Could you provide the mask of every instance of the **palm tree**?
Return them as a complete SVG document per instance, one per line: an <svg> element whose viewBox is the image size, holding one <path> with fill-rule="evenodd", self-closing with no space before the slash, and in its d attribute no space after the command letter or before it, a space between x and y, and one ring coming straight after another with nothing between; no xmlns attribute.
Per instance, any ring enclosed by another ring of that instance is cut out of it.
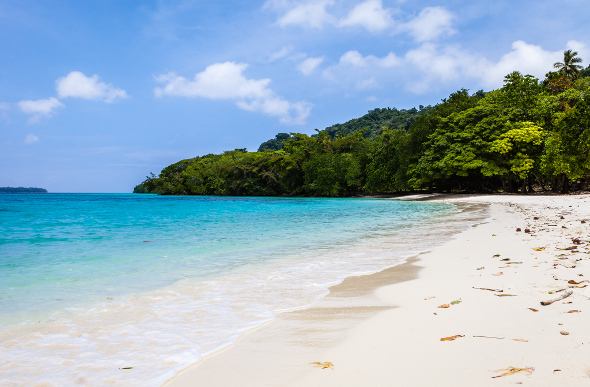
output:
<svg viewBox="0 0 590 387"><path fill-rule="evenodd" d="M569 49L564 52L564 58L563 62L558 62L554 63L554 68L558 69L559 71L565 73L569 77L573 79L577 77L580 73L583 68L582 66L577 64L582 62L582 59L578 57L578 53Z"/></svg>

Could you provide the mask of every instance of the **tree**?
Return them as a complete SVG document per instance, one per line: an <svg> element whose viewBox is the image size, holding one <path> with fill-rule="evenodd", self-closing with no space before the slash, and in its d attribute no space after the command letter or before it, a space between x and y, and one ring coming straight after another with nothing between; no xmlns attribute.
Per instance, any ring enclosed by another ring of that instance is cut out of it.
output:
<svg viewBox="0 0 590 387"><path fill-rule="evenodd" d="M569 49L564 52L564 57L563 62L558 62L554 63L554 68L558 69L561 72L565 73L570 78L574 79L580 74L583 67L577 64L582 62L582 59L578 57L578 53Z"/></svg>

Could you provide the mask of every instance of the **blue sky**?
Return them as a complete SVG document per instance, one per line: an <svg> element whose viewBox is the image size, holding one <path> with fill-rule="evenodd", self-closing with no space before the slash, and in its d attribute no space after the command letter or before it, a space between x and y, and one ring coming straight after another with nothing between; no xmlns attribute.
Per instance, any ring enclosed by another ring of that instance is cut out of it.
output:
<svg viewBox="0 0 590 387"><path fill-rule="evenodd" d="M408 108L436 103L461 88L490 90L501 86L504 75L515 70L541 77L561 58L565 48L578 51L585 67L590 63L590 39L588 35L590 4L585 0L408 1L384 0L273 0L65 1L0 0L0 186L38 186L54 192L129 192L149 174L181 159L237 148L256 150L260 143L283 131L308 133L361 116L371 109L387 107Z"/></svg>

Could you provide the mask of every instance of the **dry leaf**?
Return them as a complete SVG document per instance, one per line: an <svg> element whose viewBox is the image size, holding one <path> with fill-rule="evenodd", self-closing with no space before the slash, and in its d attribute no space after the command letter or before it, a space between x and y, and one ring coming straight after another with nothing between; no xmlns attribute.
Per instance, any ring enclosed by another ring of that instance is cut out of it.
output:
<svg viewBox="0 0 590 387"><path fill-rule="evenodd" d="M462 302L460 299L459 300L455 300L450 303L452 305L456 305Z"/></svg>
<svg viewBox="0 0 590 387"><path fill-rule="evenodd" d="M441 338L440 341L453 341L458 338L460 337L464 337L464 335L454 335L456 336L444 337L446 338Z"/></svg>
<svg viewBox="0 0 590 387"><path fill-rule="evenodd" d="M518 368L513 367L509 367L506 369L497 370L497 372L500 372L505 371L505 372L499 375L491 377L495 378L513 375L520 372L524 372L528 374L530 376L534 371L534 367Z"/></svg>
<svg viewBox="0 0 590 387"><path fill-rule="evenodd" d="M517 295L507 294L494 294L499 297L515 296Z"/></svg>
<svg viewBox="0 0 590 387"><path fill-rule="evenodd" d="M477 268L476 270L482 270L486 268L482 266L482 267Z"/></svg>
<svg viewBox="0 0 590 387"><path fill-rule="evenodd" d="M427 300L431 299L436 298L435 296L431 296L426 298L423 300Z"/></svg>
<svg viewBox="0 0 590 387"><path fill-rule="evenodd" d="M313 362L308 364L314 364L314 368L320 368L325 369L333 367L333 363L329 362Z"/></svg>
<svg viewBox="0 0 590 387"><path fill-rule="evenodd" d="M561 333L559 334L564 335L569 335L569 332L564 330L563 330L559 332Z"/></svg>
<svg viewBox="0 0 590 387"><path fill-rule="evenodd" d="M499 276L505 274L503 272L500 272L492 274L494 276Z"/></svg>
<svg viewBox="0 0 590 387"><path fill-rule="evenodd" d="M553 372L553 373L562 371L559 369L555 369Z"/></svg>
<svg viewBox="0 0 590 387"><path fill-rule="evenodd" d="M578 313L581 311L577 310L571 310L566 313Z"/></svg>
<svg viewBox="0 0 590 387"><path fill-rule="evenodd" d="M472 287L473 289L486 290L496 292L503 292L503 290L502 289L498 289L484 288L480 288Z"/></svg>
<svg viewBox="0 0 590 387"><path fill-rule="evenodd" d="M533 308L527 308L530 310L534 312L538 312L538 310Z"/></svg>
<svg viewBox="0 0 590 387"><path fill-rule="evenodd" d="M543 247L541 248L535 248L532 250L537 251L543 251L546 249Z"/></svg>
<svg viewBox="0 0 590 387"><path fill-rule="evenodd" d="M590 281L586 280L581 281L577 282L574 280L570 280L569 279L568 284L578 285L585 282L590 282Z"/></svg>
<svg viewBox="0 0 590 387"><path fill-rule="evenodd" d="M528 342L528 340L522 339L512 339L513 341L524 342Z"/></svg>
<svg viewBox="0 0 590 387"><path fill-rule="evenodd" d="M448 308L451 306L448 304L443 304L439 306L437 307L439 308Z"/></svg>
<svg viewBox="0 0 590 387"><path fill-rule="evenodd" d="M493 257L499 257L500 255L501 254L497 254L493 255Z"/></svg>

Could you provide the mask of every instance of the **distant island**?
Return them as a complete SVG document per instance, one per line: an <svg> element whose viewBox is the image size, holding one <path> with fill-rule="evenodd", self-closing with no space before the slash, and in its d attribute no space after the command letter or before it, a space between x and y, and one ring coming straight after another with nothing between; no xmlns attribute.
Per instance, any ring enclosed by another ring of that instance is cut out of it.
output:
<svg viewBox="0 0 590 387"><path fill-rule="evenodd" d="M30 188L20 187L0 187L0 193L45 193L49 192L45 189L41 188L28 187Z"/></svg>

